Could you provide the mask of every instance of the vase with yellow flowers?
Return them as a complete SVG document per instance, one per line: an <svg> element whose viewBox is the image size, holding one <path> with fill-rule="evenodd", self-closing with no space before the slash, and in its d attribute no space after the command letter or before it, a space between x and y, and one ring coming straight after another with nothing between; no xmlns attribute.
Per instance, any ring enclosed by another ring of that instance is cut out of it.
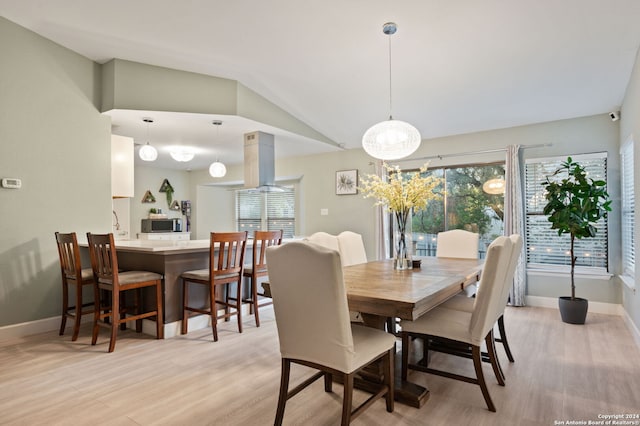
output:
<svg viewBox="0 0 640 426"><path fill-rule="evenodd" d="M413 248L411 231L413 212L418 212L426 209L428 202L442 197L433 190L440 184L441 179L431 176L422 176L427 169L426 165L416 171L403 173L398 166L390 166L383 162L383 168L387 171L388 179L375 175L368 175L362 180L360 188L366 198L376 198L376 205L384 205L393 217L393 250L394 268L399 270L412 269L412 256Z"/></svg>

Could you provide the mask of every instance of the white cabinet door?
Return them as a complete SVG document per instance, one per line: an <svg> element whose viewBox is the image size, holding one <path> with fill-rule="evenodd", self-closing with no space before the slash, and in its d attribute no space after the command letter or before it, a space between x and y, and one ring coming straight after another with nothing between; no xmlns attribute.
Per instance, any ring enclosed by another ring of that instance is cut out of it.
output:
<svg viewBox="0 0 640 426"><path fill-rule="evenodd" d="M111 179L112 197L134 197L134 138L115 135L111 135Z"/></svg>

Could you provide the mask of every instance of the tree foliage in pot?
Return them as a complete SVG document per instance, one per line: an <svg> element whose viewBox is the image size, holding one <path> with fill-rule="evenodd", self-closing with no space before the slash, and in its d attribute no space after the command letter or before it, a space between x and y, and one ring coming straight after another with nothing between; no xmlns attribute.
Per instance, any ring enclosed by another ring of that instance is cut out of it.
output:
<svg viewBox="0 0 640 426"><path fill-rule="evenodd" d="M607 217L607 212L611 211L609 196L606 190L606 182L602 180L595 180L588 178L584 167L568 157L554 173L552 177L565 172L568 176L560 180L554 180L547 177L546 182L542 183L546 190L545 196L547 203L543 211L551 224L551 228L558 230L558 235L570 234L571 275L571 297L560 297L559 303L562 320L569 323L584 324L588 307L588 300L575 297L575 266L577 258L574 252L575 239L595 237L597 230L595 223L602 218Z"/></svg>

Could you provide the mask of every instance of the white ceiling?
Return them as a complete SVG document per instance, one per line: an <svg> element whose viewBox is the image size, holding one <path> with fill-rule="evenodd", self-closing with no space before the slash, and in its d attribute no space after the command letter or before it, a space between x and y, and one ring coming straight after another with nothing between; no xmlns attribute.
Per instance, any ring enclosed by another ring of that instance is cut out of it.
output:
<svg viewBox="0 0 640 426"><path fill-rule="evenodd" d="M390 20L398 23L398 32L392 37L393 117L416 125L423 139L617 111L622 101L640 41L640 0L461 0L445 2L441 0L327 0L314 2L297 0L191 0L178 2L173 0L0 0L1 15L100 63L117 58L238 80L345 148L359 148L362 134L373 124L389 117L389 80L388 37L382 33L382 24ZM191 145L201 150L200 159L182 165L168 159L155 165L194 169L206 167L216 156L231 164L242 160L242 133L259 129L276 134L276 156L331 151L337 148L239 118L148 112L113 111L114 133L128 134L141 143L147 140L142 117L151 115L156 121L150 128L150 141L161 148L161 158L167 158L163 144ZM210 122L215 118L225 122L218 132Z"/></svg>

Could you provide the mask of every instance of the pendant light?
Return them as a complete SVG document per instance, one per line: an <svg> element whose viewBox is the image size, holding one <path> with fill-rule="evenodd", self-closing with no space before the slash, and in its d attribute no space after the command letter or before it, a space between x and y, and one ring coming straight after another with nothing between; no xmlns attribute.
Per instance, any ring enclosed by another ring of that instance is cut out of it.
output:
<svg viewBox="0 0 640 426"><path fill-rule="evenodd" d="M190 161L194 158L195 154L193 151L188 148L184 147L178 147L180 148L175 148L170 151L170 155L175 161L182 162L186 162Z"/></svg>
<svg viewBox="0 0 640 426"><path fill-rule="evenodd" d="M392 114L391 42L391 37L397 30L397 25L392 22L388 22L383 25L383 33L389 36L389 120L378 123L369 128L365 133L362 140L362 144L365 151L374 158L385 160L393 160L405 157L416 151L421 142L421 137L419 131L412 125L403 121L393 119Z"/></svg>
<svg viewBox="0 0 640 426"><path fill-rule="evenodd" d="M209 168L209 172L211 176L217 178L224 177L226 174L226 166L217 159L211 164ZM218 139L219 131L219 126L222 125L222 121L215 120L211 123L216 126L216 139Z"/></svg>
<svg viewBox="0 0 640 426"><path fill-rule="evenodd" d="M483 191L488 194L495 195L500 194L504 194L505 190L505 182L504 178L500 177L498 178L494 178L486 181L483 185Z"/></svg>
<svg viewBox="0 0 640 426"><path fill-rule="evenodd" d="M151 118L145 117L147 118L143 118L143 122L147 123L147 143L140 148L139 153L139 157L144 161L154 161L157 159L158 153L154 147L149 144L149 124L155 121Z"/></svg>

